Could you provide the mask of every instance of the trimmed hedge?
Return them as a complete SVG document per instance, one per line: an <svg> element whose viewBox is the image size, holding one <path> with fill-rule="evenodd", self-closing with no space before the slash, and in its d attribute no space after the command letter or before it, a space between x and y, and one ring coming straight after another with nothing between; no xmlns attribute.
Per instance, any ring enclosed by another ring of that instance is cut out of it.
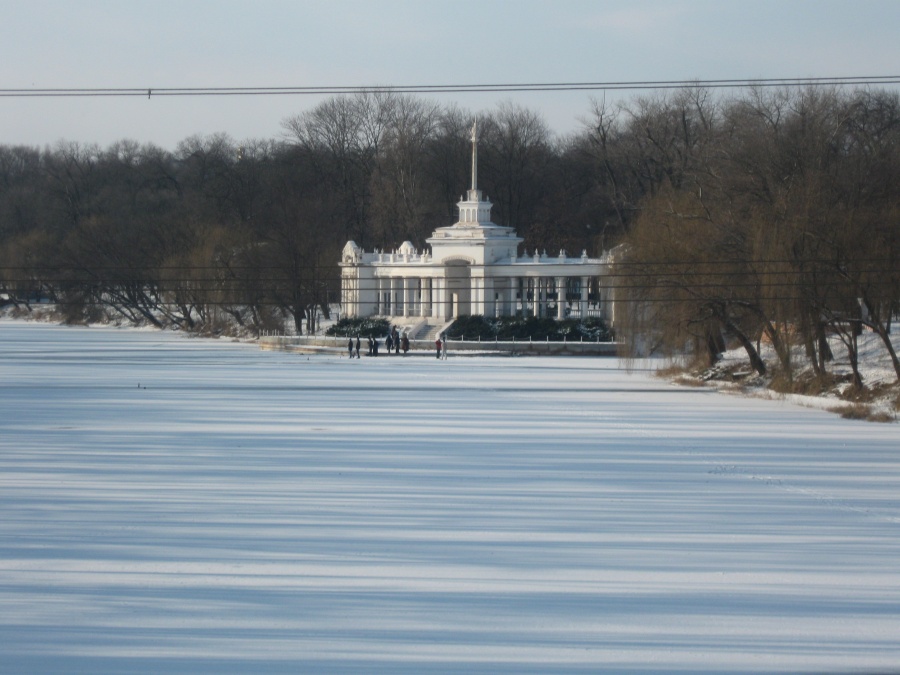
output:
<svg viewBox="0 0 900 675"><path fill-rule="evenodd" d="M607 342L611 341L611 336L605 323L600 317L590 317L584 320L567 319L560 321L550 318L540 318L532 317L522 318L508 317L488 318L478 315L460 316L446 332L450 339L458 339L490 341L496 340L507 341L515 340L564 341L576 341L581 340Z"/></svg>
<svg viewBox="0 0 900 675"><path fill-rule="evenodd" d="M329 336L349 337L362 336L382 336L387 334L390 329L390 324L387 319L381 318L361 317L363 318L342 318L326 330L325 334Z"/></svg>

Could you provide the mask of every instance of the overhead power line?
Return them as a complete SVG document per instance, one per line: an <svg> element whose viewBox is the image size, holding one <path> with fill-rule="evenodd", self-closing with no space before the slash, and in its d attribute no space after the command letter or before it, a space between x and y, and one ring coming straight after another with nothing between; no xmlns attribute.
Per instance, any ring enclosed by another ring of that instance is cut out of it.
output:
<svg viewBox="0 0 900 675"><path fill-rule="evenodd" d="M178 96L263 96L286 95L331 95L376 92L431 93L528 92L673 89L777 87L840 86L856 86L900 84L900 75L888 76L852 76L840 77L715 79L580 82L562 82L414 85L342 85L251 87L121 87L99 88L0 88L0 97L18 98L37 97L129 97Z"/></svg>

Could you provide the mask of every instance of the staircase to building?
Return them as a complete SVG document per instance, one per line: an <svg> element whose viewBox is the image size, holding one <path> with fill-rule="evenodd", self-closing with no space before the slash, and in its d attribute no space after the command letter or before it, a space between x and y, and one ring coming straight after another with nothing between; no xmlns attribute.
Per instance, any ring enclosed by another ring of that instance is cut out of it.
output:
<svg viewBox="0 0 900 675"><path fill-rule="evenodd" d="M433 323L429 321L422 322L416 329L414 334L409 335L410 339L429 341L433 341L451 325L454 321L442 321L438 323Z"/></svg>

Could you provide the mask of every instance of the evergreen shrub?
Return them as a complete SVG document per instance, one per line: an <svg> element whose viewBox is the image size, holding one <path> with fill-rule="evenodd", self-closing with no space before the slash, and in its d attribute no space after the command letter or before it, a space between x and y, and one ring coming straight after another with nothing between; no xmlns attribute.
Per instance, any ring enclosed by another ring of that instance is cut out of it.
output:
<svg viewBox="0 0 900 675"><path fill-rule="evenodd" d="M611 341L611 336L605 323L600 317L589 317L583 321L575 319L567 319L560 321L550 318L525 317L527 318L509 317L490 318L478 315L466 315L458 318L447 331L449 339L458 339L490 341L498 340L503 341L526 341L530 339L536 341L577 341L581 340L606 342Z"/></svg>
<svg viewBox="0 0 900 675"><path fill-rule="evenodd" d="M364 336L379 336L386 335L390 329L390 324L388 320L383 318L363 317L350 317L341 319L327 329L324 333L329 336L347 337Z"/></svg>

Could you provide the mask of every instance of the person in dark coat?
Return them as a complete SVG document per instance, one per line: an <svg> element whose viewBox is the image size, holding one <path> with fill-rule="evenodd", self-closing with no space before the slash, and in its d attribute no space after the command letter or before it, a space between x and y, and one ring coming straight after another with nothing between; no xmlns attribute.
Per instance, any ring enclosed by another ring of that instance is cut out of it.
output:
<svg viewBox="0 0 900 675"><path fill-rule="evenodd" d="M353 357L354 345L352 337L348 339L348 357L352 359Z"/></svg>
<svg viewBox="0 0 900 675"><path fill-rule="evenodd" d="M358 334L356 337L355 348L355 352L356 358L360 359L360 338Z"/></svg>
<svg viewBox="0 0 900 675"><path fill-rule="evenodd" d="M407 334L404 334L401 339L404 356L408 353L410 346L410 342Z"/></svg>
<svg viewBox="0 0 900 675"><path fill-rule="evenodd" d="M385 344L386 350L389 355L391 354L393 344L392 342L392 338L390 332L386 336L385 340Z"/></svg>

